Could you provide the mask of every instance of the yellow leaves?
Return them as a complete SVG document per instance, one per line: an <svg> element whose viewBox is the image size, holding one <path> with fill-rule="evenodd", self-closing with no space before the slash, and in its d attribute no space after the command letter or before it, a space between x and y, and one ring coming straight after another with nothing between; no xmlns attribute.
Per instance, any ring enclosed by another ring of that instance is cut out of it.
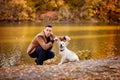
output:
<svg viewBox="0 0 120 80"><path fill-rule="evenodd" d="M93 13L89 13L89 17L91 17L95 15Z"/></svg>
<svg viewBox="0 0 120 80"><path fill-rule="evenodd" d="M60 13L58 14L63 14L58 16L59 17L58 20L64 20L68 19L70 21L71 18L71 22L73 20L77 21L78 19L78 21L82 19L82 18L86 19L90 19L92 17L98 18L102 20L106 20L106 22L109 15L109 13L108 13L110 10L116 12L120 12L119 5L120 7L119 0L8 0L10 1L6 0L2 0L1 3L4 2L4 3L0 5L1 8L0 13L3 15L1 12L4 11L5 13L5 15L3 16L0 15L0 18L3 19L11 19L11 20L15 18L18 19L22 18L21 16L25 16L23 18L28 19L35 19L36 15L35 16L35 12L39 11L40 12L45 12L51 10L49 11L56 10ZM64 6L64 10L63 8ZM67 12L67 16L66 14ZM4 4L6 5L3 5ZM19 16L21 17L18 17Z"/></svg>
<svg viewBox="0 0 120 80"><path fill-rule="evenodd" d="M27 3L26 5L27 2L24 0L11 0L10 3L10 5L15 6L15 5L18 6L19 5L25 8L27 7Z"/></svg>
<svg viewBox="0 0 120 80"><path fill-rule="evenodd" d="M22 12L18 14L19 18L19 20L23 20L28 18L28 14L24 12Z"/></svg>
<svg viewBox="0 0 120 80"><path fill-rule="evenodd" d="M57 2L59 6L64 5L64 1L62 0L58 0Z"/></svg>
<svg viewBox="0 0 120 80"><path fill-rule="evenodd" d="M89 9L89 17L95 16L93 15L97 12L91 9Z"/></svg>
<svg viewBox="0 0 120 80"><path fill-rule="evenodd" d="M11 0L8 2L4 2L4 1L2 2L6 5L2 6L0 4L0 6L2 9L1 8L0 13L4 11L4 14L2 15L0 15L0 19L3 20L12 20L10 21L15 20L29 20L29 17L33 12L34 11L30 8L32 7L27 6L27 4L26 0ZM33 18L32 15L30 18Z"/></svg>
<svg viewBox="0 0 120 80"><path fill-rule="evenodd" d="M91 51L89 50L81 50L77 52L78 57L79 55L80 60L84 60L92 58L91 57Z"/></svg>
<svg viewBox="0 0 120 80"><path fill-rule="evenodd" d="M10 3L15 4L26 4L26 1L24 0L11 0Z"/></svg>
<svg viewBox="0 0 120 80"><path fill-rule="evenodd" d="M92 0L92 1L88 3L91 3L93 6L98 5L98 3L102 0Z"/></svg>

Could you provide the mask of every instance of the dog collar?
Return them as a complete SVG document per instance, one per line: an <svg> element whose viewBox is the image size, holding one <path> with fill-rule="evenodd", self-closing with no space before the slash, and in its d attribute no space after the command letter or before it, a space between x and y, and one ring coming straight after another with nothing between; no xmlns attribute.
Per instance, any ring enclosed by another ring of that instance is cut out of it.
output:
<svg viewBox="0 0 120 80"><path fill-rule="evenodd" d="M63 50L65 49L61 50L59 51L65 51Z"/></svg>

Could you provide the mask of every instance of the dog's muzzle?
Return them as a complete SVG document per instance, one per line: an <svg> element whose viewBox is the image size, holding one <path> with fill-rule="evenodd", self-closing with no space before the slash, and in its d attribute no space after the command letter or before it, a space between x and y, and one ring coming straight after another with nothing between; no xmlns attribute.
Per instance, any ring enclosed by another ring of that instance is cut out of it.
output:
<svg viewBox="0 0 120 80"><path fill-rule="evenodd" d="M61 43L60 48L63 48L62 44Z"/></svg>
<svg viewBox="0 0 120 80"><path fill-rule="evenodd" d="M60 51L64 51L64 49L61 43L60 47Z"/></svg>

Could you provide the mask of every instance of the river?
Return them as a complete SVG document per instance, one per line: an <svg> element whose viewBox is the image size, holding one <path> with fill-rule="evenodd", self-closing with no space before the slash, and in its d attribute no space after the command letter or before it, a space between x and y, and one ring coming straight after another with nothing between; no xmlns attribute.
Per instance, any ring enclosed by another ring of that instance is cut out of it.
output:
<svg viewBox="0 0 120 80"><path fill-rule="evenodd" d="M62 36L65 35L70 36L71 40L68 46L67 47L71 50L77 53L77 52L82 50L86 50L90 51L91 55L91 59L102 58L103 58L114 55L120 55L120 26L114 26L106 25L102 26L98 25L81 25L77 24L73 25L66 24L68 25L61 24L63 25L53 25L53 33L58 36ZM34 63L34 59L30 58L26 52L26 50L29 44L35 35L40 32L44 29L44 25L32 24L12 24L8 23L10 24L0 24L0 66L4 66L13 65L20 63L32 64ZM58 46L56 42L55 42L52 50L54 51L57 57L55 58L59 57L58 50Z"/></svg>

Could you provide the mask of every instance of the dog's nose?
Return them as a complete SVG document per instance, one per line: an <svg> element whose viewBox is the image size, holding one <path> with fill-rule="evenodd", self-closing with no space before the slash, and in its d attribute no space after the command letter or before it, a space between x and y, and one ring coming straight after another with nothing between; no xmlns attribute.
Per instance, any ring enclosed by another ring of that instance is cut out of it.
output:
<svg viewBox="0 0 120 80"><path fill-rule="evenodd" d="M62 47L62 44L59 46Z"/></svg>

